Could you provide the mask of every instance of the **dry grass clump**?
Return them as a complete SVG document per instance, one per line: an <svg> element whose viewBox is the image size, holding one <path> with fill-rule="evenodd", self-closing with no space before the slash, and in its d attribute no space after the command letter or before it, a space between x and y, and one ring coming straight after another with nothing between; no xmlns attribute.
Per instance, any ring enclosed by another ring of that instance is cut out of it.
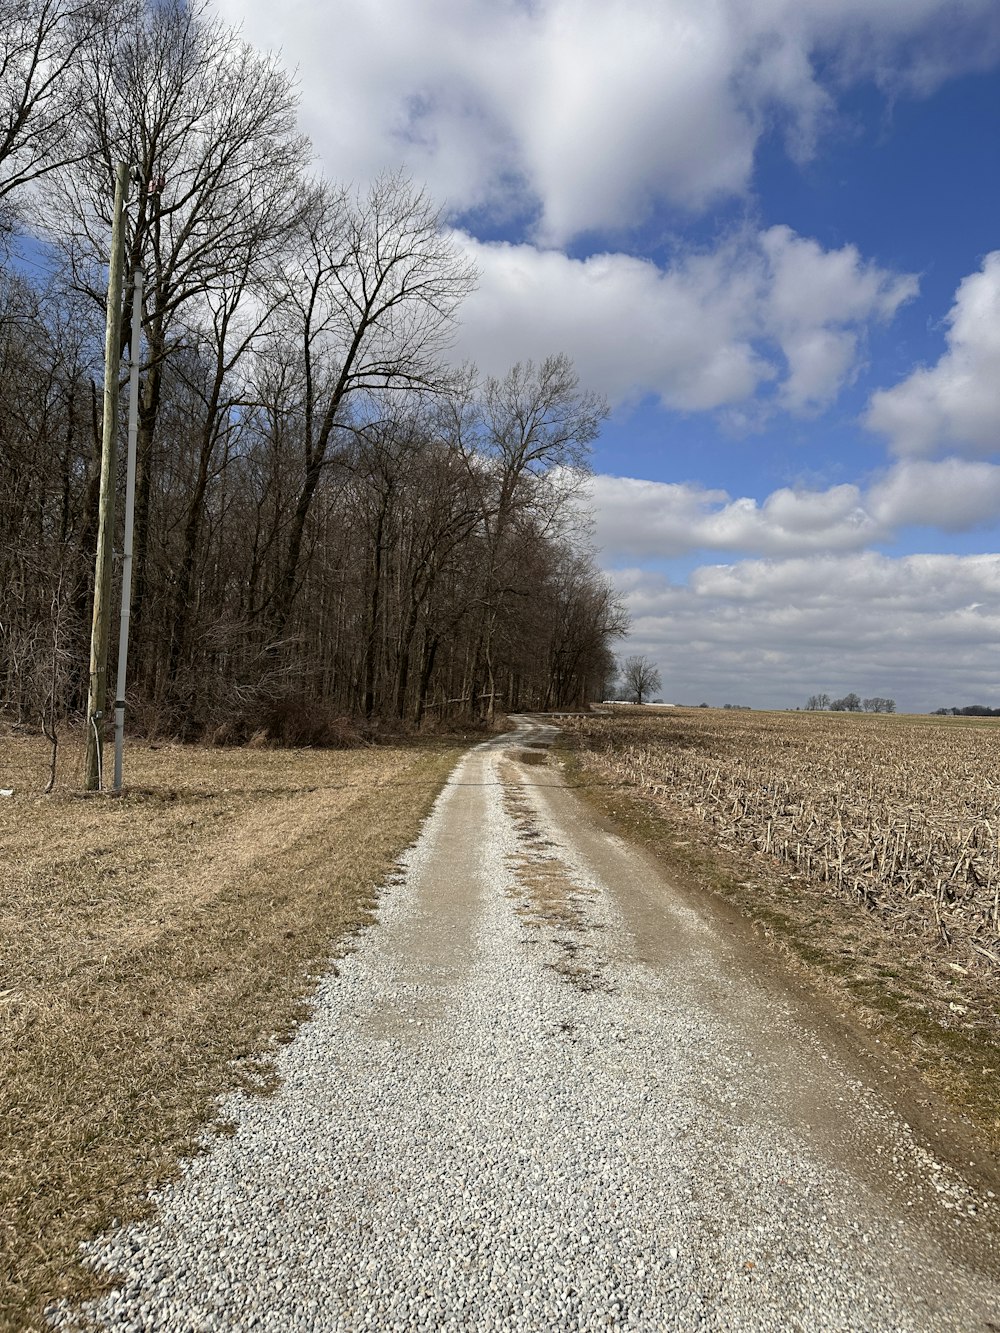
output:
<svg viewBox="0 0 1000 1333"><path fill-rule="evenodd" d="M509 862L514 875L513 898L518 915L526 927L555 948L555 957L548 965L564 980L584 991L607 989L603 960L584 936L596 929L587 909L593 892L578 884L550 841L542 835L530 803L520 786L517 770L509 765L505 767L504 805L513 822L520 850ZM521 763L538 763L537 751L515 751L512 757Z"/></svg>
<svg viewBox="0 0 1000 1333"><path fill-rule="evenodd" d="M93 1279L76 1264L77 1244L119 1219L141 1215L146 1193L171 1175L179 1156L194 1149L219 1093L242 1082L267 1086L266 1053L306 1015L312 975L327 967L374 911L377 887L401 849L411 841L455 759L458 747L443 745L341 752L197 749L173 745L129 747L125 797L85 796L66 785L42 797L47 768L45 745L25 735L0 736L0 787L15 787L14 797L0 798L0 1318L0 1329L37 1328L46 1301L92 1289Z"/></svg>

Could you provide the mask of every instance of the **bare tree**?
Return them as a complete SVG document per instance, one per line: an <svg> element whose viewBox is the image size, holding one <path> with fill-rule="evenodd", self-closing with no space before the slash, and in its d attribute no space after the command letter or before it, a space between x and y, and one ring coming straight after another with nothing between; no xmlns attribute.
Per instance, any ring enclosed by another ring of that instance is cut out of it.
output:
<svg viewBox="0 0 1000 1333"><path fill-rule="evenodd" d="M863 705L864 711L868 712L890 714L895 713L896 707L895 700L891 698L878 697L867 698L862 701Z"/></svg>
<svg viewBox="0 0 1000 1333"><path fill-rule="evenodd" d="M80 110L80 76L83 52L104 31L119 20L125 6L116 0L104 4L94 0L0 0L0 206L9 207L16 192L54 169L77 159L81 149L70 129Z"/></svg>
<svg viewBox="0 0 1000 1333"><path fill-rule="evenodd" d="M48 681L41 707L41 727L50 747L49 777L43 792L50 794L54 789L56 780L59 742L59 725L65 702L67 680L72 668L72 657L66 646L67 624L70 617L65 590L65 575L60 571L52 592L50 630L51 641L47 647L48 663Z"/></svg>
<svg viewBox="0 0 1000 1333"><path fill-rule="evenodd" d="M605 679L615 667L609 643L627 633L629 620L624 607L609 580L597 570L590 553L571 546L552 553L548 562L551 569L543 599L547 624L543 642L548 642L547 679L544 707L580 707L603 696Z"/></svg>
<svg viewBox="0 0 1000 1333"><path fill-rule="evenodd" d="M400 175L387 176L362 195L303 180L306 146L296 127L294 89L274 60L255 54L199 0L124 0L115 23L94 25L75 50L62 88L72 89L73 117L61 122L59 151L31 162L27 137L0 156L12 192L15 170L55 170L34 203L65 258L59 282L43 292L27 277L0 272L0 530L0 705L25 720L43 719L57 758L57 722L79 707L79 663L93 560L100 430L96 369L102 353L104 276L114 163L123 159L138 168L128 211L127 262L145 273L136 535L133 718L194 737L209 731L237 740L262 726L285 738L319 736L329 710L416 720L495 706L563 706L592 698L611 669L610 644L627 626L618 598L594 563L580 494L589 446L607 409L559 355L481 383L446 359L456 312L475 275L425 194ZM24 15L68 15L67 0L28 0Z"/></svg>
<svg viewBox="0 0 1000 1333"><path fill-rule="evenodd" d="M654 664L645 654L627 657L621 671L621 678L626 690L637 704L642 704L645 697L662 688L661 674Z"/></svg>
<svg viewBox="0 0 1000 1333"><path fill-rule="evenodd" d="M838 711L858 712L862 711L862 702L859 696L855 692L851 692L841 698L833 700L830 704L831 711Z"/></svg>
<svg viewBox="0 0 1000 1333"><path fill-rule="evenodd" d="M133 163L138 181L128 212L127 273L141 266L145 273L143 328L147 350L140 401L136 505L134 641L140 641L144 622L154 444L167 365L191 347L210 343L216 368L214 402L205 403L202 462L208 466L226 390L218 375L229 375L258 333L267 309L269 276L301 206L300 178L309 149L296 124L296 92L275 58L258 54L201 3L135 1L126 22L111 26L81 52L80 98L73 121L74 162L57 174L41 213L49 234L62 245L77 284L101 309L115 162ZM190 544L197 544L202 499L194 494L185 522ZM167 657L175 668L181 643ZM124 302L129 306L133 295L127 283Z"/></svg>
<svg viewBox="0 0 1000 1333"><path fill-rule="evenodd" d="M89 592L87 565L78 558L85 532L93 442L89 369L74 309L59 302L59 293L32 289L26 277L0 272L0 534L0 707L8 707L22 720L38 720L51 681L49 645L58 639L57 656L75 647ZM70 676L59 675L59 707L75 705Z"/></svg>
<svg viewBox="0 0 1000 1333"><path fill-rule="evenodd" d="M454 426L468 460L470 479L480 498L485 550L480 577L480 612L478 641L471 658L467 691L475 713L480 695L485 695L491 714L496 702L495 644L502 618L521 585L519 565L528 533L534 538L558 535L560 523L579 521L579 510L572 502L586 473L589 448L609 410L603 397L582 388L569 356L552 354L537 365L530 361L516 364L504 377L487 379L479 405L470 411L466 402Z"/></svg>
<svg viewBox="0 0 1000 1333"><path fill-rule="evenodd" d="M301 454L298 493L276 582L271 591L266 624L272 640L282 637L296 595L306 523L322 476L341 431L358 424L347 417L352 404L362 419L378 413L377 395L402 391L439 392L454 380L443 356L451 340L457 308L474 284L475 272L443 229L439 209L401 173L381 177L362 198L321 187L316 193L303 226L297 254L284 269L285 334L298 348L301 371Z"/></svg>

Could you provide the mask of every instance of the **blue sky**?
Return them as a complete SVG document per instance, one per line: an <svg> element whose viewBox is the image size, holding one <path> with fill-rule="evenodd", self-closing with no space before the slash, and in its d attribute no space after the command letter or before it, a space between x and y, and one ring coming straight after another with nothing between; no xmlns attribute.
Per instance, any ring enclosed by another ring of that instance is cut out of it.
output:
<svg viewBox="0 0 1000 1333"><path fill-rule="evenodd" d="M402 164L446 206L451 226L482 272L479 291L466 307L455 353L497 373L514 360L567 351L586 385L606 393L613 412L595 448L592 492L601 562L616 579L634 619L625 652L645 651L660 664L668 700L795 707L816 691L892 696L910 711L977 701L1000 706L1000 9L995 0L369 0L365 5L299 0L278 9L254 0L218 0L218 11L299 71L304 120L328 176L358 183Z"/></svg>

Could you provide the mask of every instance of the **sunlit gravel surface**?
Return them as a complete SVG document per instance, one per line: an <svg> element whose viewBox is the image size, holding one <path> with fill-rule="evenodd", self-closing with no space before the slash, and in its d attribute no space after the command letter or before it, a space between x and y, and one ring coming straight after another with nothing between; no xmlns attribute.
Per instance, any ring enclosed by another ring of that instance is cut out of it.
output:
<svg viewBox="0 0 1000 1333"><path fill-rule="evenodd" d="M580 990L547 967L554 948L518 918L509 891L520 844L495 780L504 746L493 742L465 760L383 898L379 924L319 987L314 1017L276 1057L283 1085L273 1098L233 1097L220 1110L238 1125L234 1137L219 1137L160 1198L152 1223L114 1235L91 1248L93 1263L120 1271L124 1285L85 1313L114 1330L494 1330L986 1330L981 1307L941 1263L940 1279L911 1254L907 1227L842 1168L819 1161L798 1133L767 1112L767 1074L723 1011L699 998L707 952L660 972L609 954L603 990ZM467 884L467 921L445 919L441 967L410 965L413 930L426 929L427 877L441 873L438 845L459 803L479 844L480 884ZM585 895L595 937L612 939L621 928L614 905L539 807L539 825ZM53 1314L56 1326L77 1328L80 1315ZM918 1263L925 1279L917 1292L907 1278Z"/></svg>

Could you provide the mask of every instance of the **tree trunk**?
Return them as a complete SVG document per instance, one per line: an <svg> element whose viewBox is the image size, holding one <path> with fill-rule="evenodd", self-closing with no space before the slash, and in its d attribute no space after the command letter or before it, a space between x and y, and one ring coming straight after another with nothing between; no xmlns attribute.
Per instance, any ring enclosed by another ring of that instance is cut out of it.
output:
<svg viewBox="0 0 1000 1333"><path fill-rule="evenodd" d="M422 721L426 708L427 697L439 641L437 635L425 635L422 653L422 659L418 694L414 716L415 725L419 726Z"/></svg>
<svg viewBox="0 0 1000 1333"><path fill-rule="evenodd" d="M148 565L152 484L152 449L162 388L162 370L159 356L154 356L153 363L147 375L140 404L137 441L136 486L133 536L133 589L129 652L130 656L129 675L148 693L154 683L155 669L149 664L157 660L159 645L144 645L147 622Z"/></svg>
<svg viewBox="0 0 1000 1333"><path fill-rule="evenodd" d="M384 529L385 523L385 505L379 508L372 557L372 587L369 601L367 630L364 661L364 711L367 719L373 716L375 704L375 678L377 659L378 633L380 619Z"/></svg>

